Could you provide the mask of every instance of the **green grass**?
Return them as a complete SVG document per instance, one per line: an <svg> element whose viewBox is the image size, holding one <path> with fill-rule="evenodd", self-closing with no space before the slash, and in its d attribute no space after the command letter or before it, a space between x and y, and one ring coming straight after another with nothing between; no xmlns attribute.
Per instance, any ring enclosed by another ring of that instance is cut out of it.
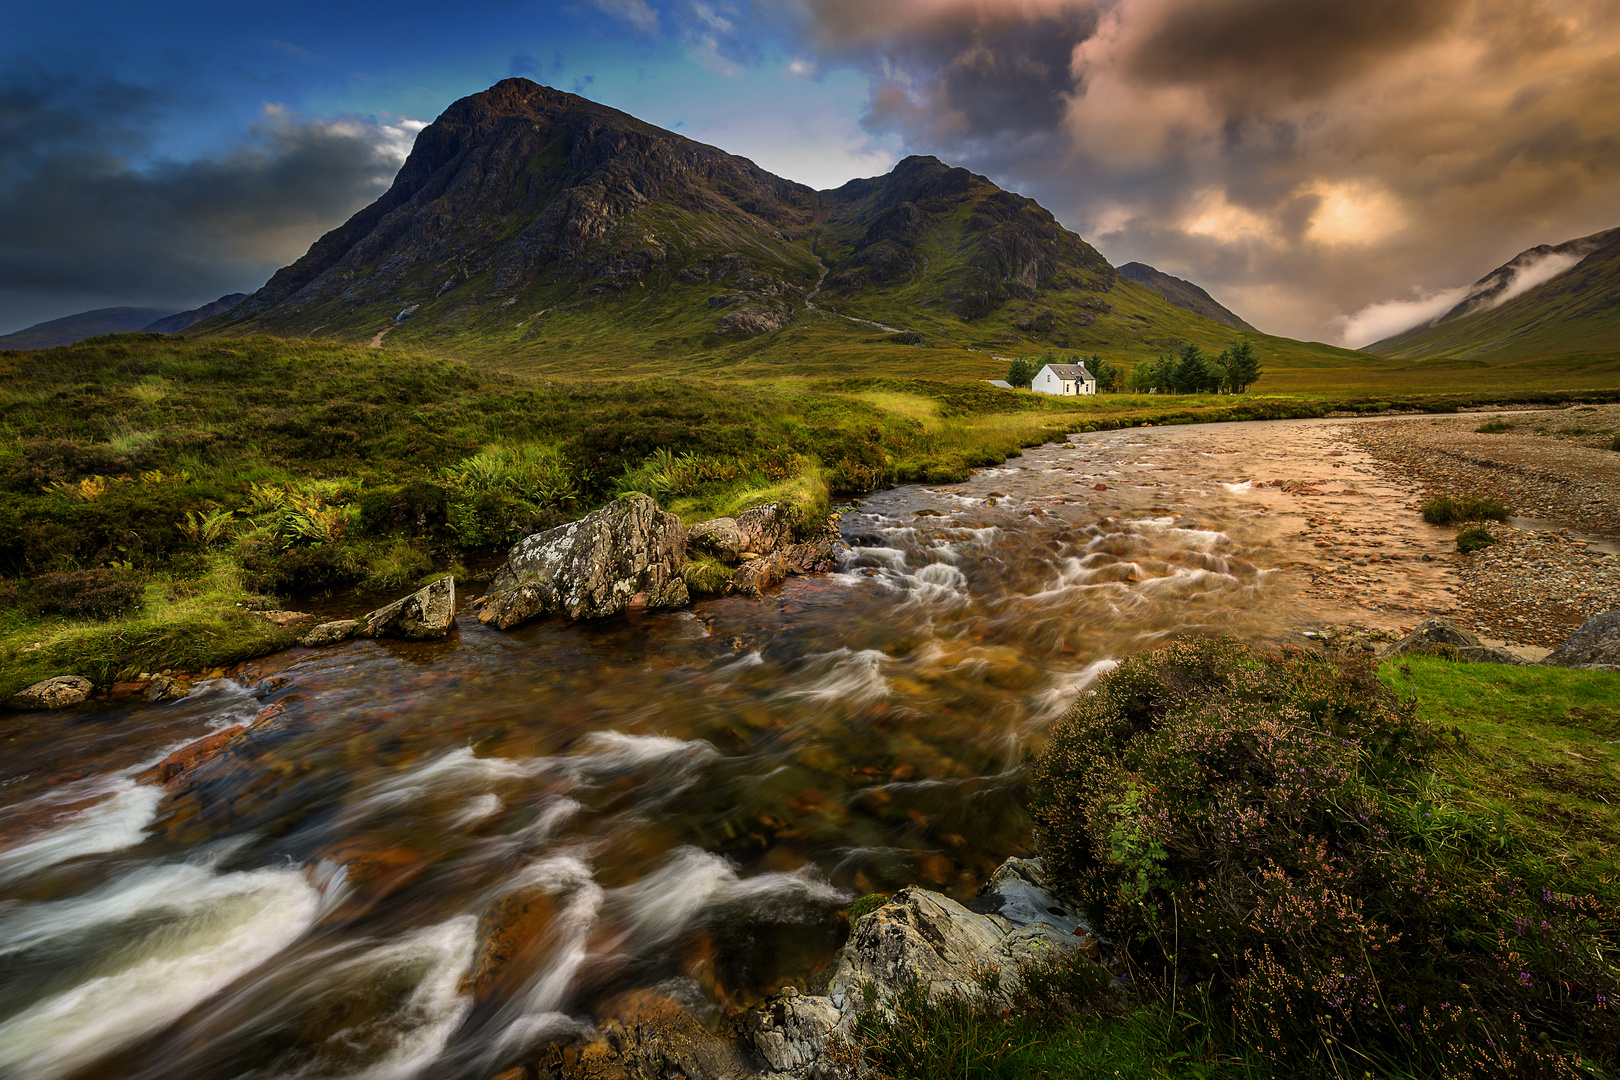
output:
<svg viewBox="0 0 1620 1080"><path fill-rule="evenodd" d="M1475 429L1479 433L1488 433L1492 434L1503 433L1513 430L1515 425L1500 417L1496 417L1486 422Z"/></svg>
<svg viewBox="0 0 1620 1080"><path fill-rule="evenodd" d="M1439 658L1412 656L1384 661L1379 673L1388 686L1417 701L1419 717L1461 735L1456 745L1437 762L1430 791L1448 819L1455 819L1457 835L1470 837L1484 861L1513 867L1522 878L1555 882L1562 891L1590 893L1620 903L1620 674L1553 667L1458 663Z"/></svg>
<svg viewBox="0 0 1620 1080"><path fill-rule="evenodd" d="M1456 544L1459 551L1468 554L1492 545L1497 541L1487 529L1480 527L1473 527L1459 533L1456 539Z"/></svg>

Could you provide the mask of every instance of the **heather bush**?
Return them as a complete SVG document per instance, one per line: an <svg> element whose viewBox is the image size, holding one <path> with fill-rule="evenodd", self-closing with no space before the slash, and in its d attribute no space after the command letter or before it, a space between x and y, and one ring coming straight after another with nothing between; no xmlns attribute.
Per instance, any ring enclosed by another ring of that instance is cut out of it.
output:
<svg viewBox="0 0 1620 1080"><path fill-rule="evenodd" d="M1505 521L1510 511L1496 500L1469 496L1437 496L1426 501L1421 510L1424 520L1431 524L1443 525L1461 522L1489 520Z"/></svg>
<svg viewBox="0 0 1620 1080"><path fill-rule="evenodd" d="M1032 771L1032 804L1048 866L1100 920L1140 977L1172 994L1196 991L1212 1004L1238 1043L1260 1049L1278 1069L1337 1073L1367 1068L1462 1076L1572 1075L1579 1047L1606 1057L1616 1049L1615 970L1605 958L1620 925L1603 904L1488 868L1489 829L1426 796L1428 758L1445 740L1377 680L1371 661L1338 662L1298 652L1266 654L1229 642L1195 641L1127 660L1064 717Z"/></svg>
<svg viewBox="0 0 1620 1080"><path fill-rule="evenodd" d="M48 573L28 581L15 583L0 589L0 607L17 607L31 617L62 616L73 618L107 619L126 614L138 604L145 589L140 575L125 570L104 568Z"/></svg>

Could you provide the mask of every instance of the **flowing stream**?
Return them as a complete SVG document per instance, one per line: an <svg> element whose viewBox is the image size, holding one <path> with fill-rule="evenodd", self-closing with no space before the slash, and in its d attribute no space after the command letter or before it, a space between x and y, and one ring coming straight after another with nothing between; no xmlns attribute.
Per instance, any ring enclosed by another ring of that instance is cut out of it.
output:
<svg viewBox="0 0 1620 1080"><path fill-rule="evenodd" d="M487 1077L611 1014L616 995L651 987L712 1018L787 984L811 985L846 933L840 911L856 896L919 882L966 897L1004 857L1030 848L1019 764L1054 719L1119 658L1187 632L1276 640L1353 611L1365 621L1412 622L1411 606L1444 603L1445 571L1420 554L1443 551L1449 535L1427 528L1330 423L1286 422L1109 432L1038 449L958 485L883 491L845 513L840 572L792 580L761 600L726 598L681 611L573 625L548 620L500 634L465 616L450 640L427 645L365 641L274 656L171 705L114 707L68 716L0 715L0 1077L326 1078ZM1302 532L1325 520L1398 559L1372 601L1312 598L1301 568L1326 559ZM276 707L248 736L170 791L142 775L178 747L252 719Z"/></svg>

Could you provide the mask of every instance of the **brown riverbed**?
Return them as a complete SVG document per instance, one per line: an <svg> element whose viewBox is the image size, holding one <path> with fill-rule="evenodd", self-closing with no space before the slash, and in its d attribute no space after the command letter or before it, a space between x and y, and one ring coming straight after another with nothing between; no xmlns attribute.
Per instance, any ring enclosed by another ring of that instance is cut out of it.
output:
<svg viewBox="0 0 1620 1080"><path fill-rule="evenodd" d="M586 625L544 621L502 634L465 617L449 641L424 645L363 641L270 657L173 705L106 708L64 716L0 716L0 1076L307 1077L489 1076L589 1027L624 992L647 988L712 1018L785 984L810 985L845 932L840 910L858 895L918 882L967 896L1004 857L1029 848L1018 763L1067 705L1117 659L1187 632L1307 644L1319 633L1392 636L1430 615L1458 615L1465 600L1451 531L1421 523L1418 485L1380 465L1340 420L1158 428L1090 435L1035 450L959 485L882 491L846 512L840 572L790 581L774 594ZM251 735L168 790L141 781L146 769L180 745L258 716Z"/></svg>

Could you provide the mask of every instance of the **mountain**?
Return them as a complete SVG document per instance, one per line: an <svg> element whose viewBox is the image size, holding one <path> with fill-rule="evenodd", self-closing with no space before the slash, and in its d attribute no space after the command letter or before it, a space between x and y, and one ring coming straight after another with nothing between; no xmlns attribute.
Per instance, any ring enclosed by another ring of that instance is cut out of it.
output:
<svg viewBox="0 0 1620 1080"><path fill-rule="evenodd" d="M1538 359L1587 353L1620 353L1620 229L1611 229L1556 245L1542 245L1528 249L1475 282L1456 305L1434 320L1367 346L1366 351L1382 357L1412 360L1445 358L1493 363Z"/></svg>
<svg viewBox="0 0 1620 1080"><path fill-rule="evenodd" d="M1160 293L1174 306L1191 311L1238 330L1256 333L1255 328L1215 300L1201 287L1190 281L1169 275L1141 262L1130 262L1117 268L1120 274Z"/></svg>
<svg viewBox="0 0 1620 1080"><path fill-rule="evenodd" d="M177 313L157 320L142 328L145 332L169 334L176 333L212 316L228 311L248 298L248 294L232 293L194 309Z"/></svg>
<svg viewBox="0 0 1620 1080"><path fill-rule="evenodd" d="M165 309L126 307L110 307L83 312L43 322L0 337L0 349L21 350L41 349L73 343L85 338L109 333L142 330L155 320L172 316L172 312Z"/></svg>
<svg viewBox="0 0 1620 1080"><path fill-rule="evenodd" d="M1119 276L1101 255L1034 201L931 157L908 157L887 174L821 192L771 174L748 161L585 99L519 78L455 102L420 135L391 187L231 312L199 323L194 332L322 337L439 351L537 372L638 375L690 368L743 373L865 372L901 362L893 349L874 359L873 344L928 344L928 358L905 360L913 368L986 377L1006 365L994 355L1060 349L1140 356L1172 351L1188 340L1219 349L1231 339L1231 327L1173 306L1152 290ZM1317 362L1361 354L1279 339L1269 353Z"/></svg>

